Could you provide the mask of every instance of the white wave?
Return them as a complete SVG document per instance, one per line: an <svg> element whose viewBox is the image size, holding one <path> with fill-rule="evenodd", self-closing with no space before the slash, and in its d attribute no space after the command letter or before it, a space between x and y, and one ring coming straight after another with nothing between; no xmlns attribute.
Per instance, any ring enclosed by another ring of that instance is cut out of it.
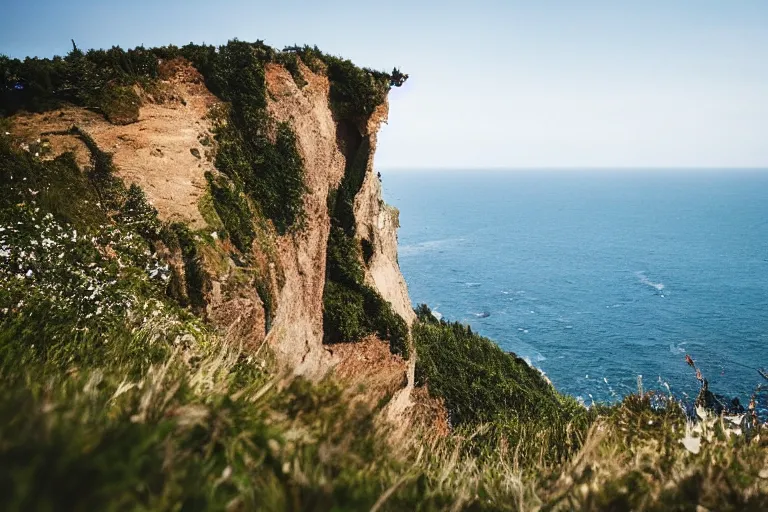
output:
<svg viewBox="0 0 768 512"><path fill-rule="evenodd" d="M460 238L449 238L437 240L427 241L414 244L402 245L398 247L398 252L400 256L408 256L420 254L436 250L460 242L462 242L466 239Z"/></svg>
<svg viewBox="0 0 768 512"><path fill-rule="evenodd" d="M661 282L656 283L651 281L646 275L644 271L639 271L635 273L638 277L641 283L645 285L649 286L655 289L660 292L665 289L665 285Z"/></svg>
<svg viewBox="0 0 768 512"><path fill-rule="evenodd" d="M465 282L465 285L468 287L478 287L482 284L478 282Z"/></svg>
<svg viewBox="0 0 768 512"><path fill-rule="evenodd" d="M680 354L685 352L685 349L681 346L685 343L682 343L678 345L670 344L669 347L670 352L674 354Z"/></svg>

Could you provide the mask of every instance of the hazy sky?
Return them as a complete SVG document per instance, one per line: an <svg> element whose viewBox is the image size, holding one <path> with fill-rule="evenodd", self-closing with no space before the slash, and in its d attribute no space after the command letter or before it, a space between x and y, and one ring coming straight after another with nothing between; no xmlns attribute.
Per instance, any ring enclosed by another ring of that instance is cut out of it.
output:
<svg viewBox="0 0 768 512"><path fill-rule="evenodd" d="M25 2L4 0L0 20L0 52L13 56L66 54L72 37L80 48L146 45L183 44L190 41L220 44L234 37L246 40L262 39L276 47L297 43L317 44L324 51L348 57L360 65L388 69L396 65L412 76L405 86L392 92L390 122L381 132L376 163L379 168L456 167L768 167L768 0L525 1L346 1L153 1L139 0L115 2L87 0Z"/></svg>

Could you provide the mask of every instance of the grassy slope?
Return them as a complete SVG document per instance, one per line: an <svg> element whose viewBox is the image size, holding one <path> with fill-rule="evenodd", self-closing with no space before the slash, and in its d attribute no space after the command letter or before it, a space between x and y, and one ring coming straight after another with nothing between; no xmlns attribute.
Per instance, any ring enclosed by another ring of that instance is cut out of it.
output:
<svg viewBox="0 0 768 512"><path fill-rule="evenodd" d="M629 397L619 406L586 411L556 391L522 361L460 325L435 322L423 308L414 332L419 382L445 401L454 432L439 440L415 426L394 448L387 443L387 431L374 420L376 412L331 380L315 385L298 380L284 388L271 373L268 353L244 355L166 293L173 275L153 254L155 243L180 244L178 229L162 225L136 189L128 190L112 176L110 158L93 147L92 171L83 172L68 155L43 162L0 133L0 381L0 501L3 510L179 510L367 510L441 510L600 509L695 510L698 503L712 510L758 510L767 507L768 450L763 436L727 437L716 423L697 456L682 448L684 419L678 406L667 400L654 408L650 397ZM232 221L232 231L250 235L248 226ZM231 215L236 218L241 195L233 195ZM186 265L194 271L194 257Z"/></svg>

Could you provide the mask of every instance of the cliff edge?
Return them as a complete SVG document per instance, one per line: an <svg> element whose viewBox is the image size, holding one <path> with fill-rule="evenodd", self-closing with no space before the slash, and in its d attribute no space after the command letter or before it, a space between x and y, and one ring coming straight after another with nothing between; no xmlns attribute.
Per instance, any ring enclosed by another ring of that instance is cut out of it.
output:
<svg viewBox="0 0 768 512"><path fill-rule="evenodd" d="M115 175L127 184L139 186L163 223L184 225L190 232L192 249L172 249L161 239L152 244L174 272L170 291L236 342L259 351L265 342L272 350L281 368L315 380L328 374L350 350L334 350L335 344L386 338L390 328L364 324L348 331L344 309L331 318L342 327L329 334L327 281L332 273L326 255L339 253L334 244L344 245L340 261L341 272L363 275L336 279L345 290L364 294L364 315L384 314L410 325L415 318L397 261L397 210L385 204L373 165L377 131L388 115L388 78L361 70L350 63L307 48L278 53L261 44L232 42L215 55L206 47L165 48L155 52L155 72L127 87L124 111L136 111L115 121L103 107L91 107L91 96L81 104L59 100L38 112L20 111L10 118L11 135L22 144L39 144L46 161L71 152L82 169L90 167L92 154L80 133L86 134L99 150L111 154ZM298 193L288 198L280 189L281 171L264 167L264 158L276 152L274 167L297 167ZM356 86L376 96L361 106L338 91L356 80L364 82ZM337 203L350 202L351 223L344 218L343 204L334 210L331 200L348 192ZM295 211L287 223L280 208L293 199ZM241 71L228 65L251 66L248 78L256 80L249 88ZM344 236L330 239L332 225L343 226ZM110 81L100 85L104 89L121 87ZM14 97L5 98L6 108L12 108ZM362 184L349 185L352 173ZM257 148L249 138L261 140Z"/></svg>

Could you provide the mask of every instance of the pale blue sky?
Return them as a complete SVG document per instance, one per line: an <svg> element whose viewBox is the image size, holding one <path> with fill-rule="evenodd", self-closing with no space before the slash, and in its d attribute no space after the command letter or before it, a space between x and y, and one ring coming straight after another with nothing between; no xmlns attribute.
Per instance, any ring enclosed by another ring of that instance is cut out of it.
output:
<svg viewBox="0 0 768 512"><path fill-rule="evenodd" d="M360 65L388 69L396 65L412 76L405 86L392 92L390 122L382 129L376 163L382 169L430 167L768 167L768 0L525 1L424 2L395 0L374 2L331 0L320 2L296 1L148 1L114 2L88 0L19 2L4 1L0 23L0 52L14 56L66 54L73 37L81 48L119 46L182 44L190 41L220 44L233 37L248 40L262 39L278 48L295 43L317 44L324 51L348 57Z"/></svg>

